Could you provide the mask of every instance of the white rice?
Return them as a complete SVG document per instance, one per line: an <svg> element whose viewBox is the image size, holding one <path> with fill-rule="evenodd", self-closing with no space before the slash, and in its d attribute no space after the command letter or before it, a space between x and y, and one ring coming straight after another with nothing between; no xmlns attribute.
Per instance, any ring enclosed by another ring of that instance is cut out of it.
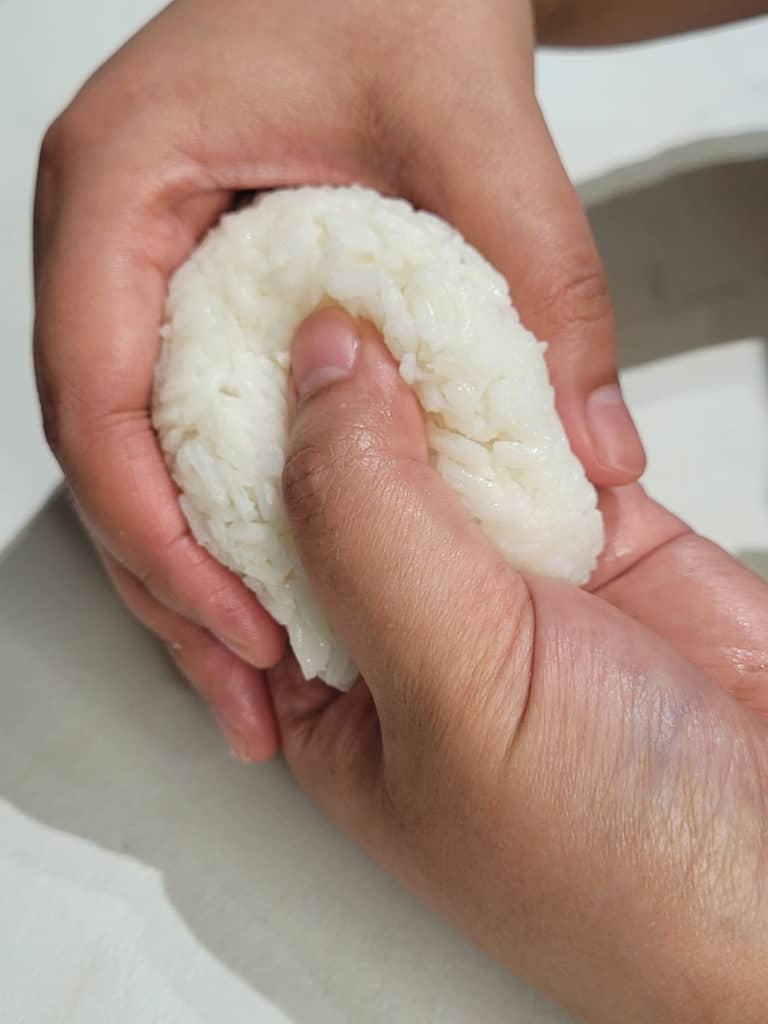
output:
<svg viewBox="0 0 768 1024"><path fill-rule="evenodd" d="M436 217L363 188L306 188L273 192L249 208L224 217L172 279L154 393L153 420L171 472L181 491L181 505L196 539L218 559L241 576L276 620L287 627L292 646L307 679L316 676L343 690L354 678L354 667L314 598L290 534L281 491L286 429L290 342L296 326L312 311L328 300L376 323L425 411L431 460L509 562L519 569L580 584L588 579L604 540L595 492L570 448L557 414L544 360L545 346L523 327L510 301L506 280L452 228Z"/></svg>

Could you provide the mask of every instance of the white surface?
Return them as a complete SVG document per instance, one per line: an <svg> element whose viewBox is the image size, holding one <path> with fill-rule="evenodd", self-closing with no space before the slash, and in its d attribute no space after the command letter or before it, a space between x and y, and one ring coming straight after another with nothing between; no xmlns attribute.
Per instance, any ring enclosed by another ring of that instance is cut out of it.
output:
<svg viewBox="0 0 768 1024"><path fill-rule="evenodd" d="M758 340L747 340L674 357L630 370L624 376L624 389L649 452L649 467L644 480L648 490L699 531L736 553L768 556L768 343Z"/></svg>
<svg viewBox="0 0 768 1024"><path fill-rule="evenodd" d="M0 566L0 720L11 724L0 746L0 1024L250 1021L265 1024L281 1019L268 1000L298 1022L422 1021L532 1024L565 1020L408 901L304 803L276 764L251 772L232 765L194 699L178 686L154 645L119 610L70 520L59 506L49 511L12 558ZM696 38L594 56L546 55L540 62L540 93L567 165L589 194L600 195L722 151L745 152L768 148L768 20ZM0 130L4 139L0 207L4 371L0 383L0 547L40 502L58 476L39 439L27 350L30 321L28 217L36 149L44 125L90 67L158 5L141 0L7 1L0 3ZM698 350L627 371L624 384L649 448L649 489L704 531L768 570L768 358L764 340ZM656 304L629 323L632 337L673 327L693 345L740 337L723 325L716 284L727 278L729 250L703 296L695 287L699 267L690 259L684 310L658 295L653 259L629 269L620 289L633 296L641 283ZM758 195L745 230L768 236ZM691 216L706 227L707 196ZM671 146L676 156L636 167ZM668 266L665 280L679 296L679 282ZM631 213L629 207L611 212L613 225ZM626 245L636 245L636 233L628 228Z"/></svg>
<svg viewBox="0 0 768 1024"><path fill-rule="evenodd" d="M90 1021L114 1024L193 1024L221 1020L231 1024L286 1024L288 1018L227 970L200 945L164 897L161 874L131 858L107 853L83 840L40 825L0 799L0 891L3 895L3 948L0 1018L3 1022L49 1021L74 1023Z"/></svg>
<svg viewBox="0 0 768 1024"><path fill-rule="evenodd" d="M665 171L698 165L707 158L707 145L692 147L692 143L713 143L716 151L724 139L734 140L730 152L768 152L768 140L754 137L768 133L768 17L755 21L636 46L588 51L552 51L541 53L538 63L538 95L566 168L574 181L584 184L618 169L648 162L650 158L671 149L676 154L665 164Z"/></svg>
<svg viewBox="0 0 768 1024"><path fill-rule="evenodd" d="M32 514L59 479L59 473L40 436L29 353L32 317L30 219L37 150L45 128L85 76L162 5L155 0L71 0L7 0L0 4L0 136L3 140L0 199L0 300L3 306L2 372L0 390L0 549ZM539 94L567 168L578 183L588 183L622 167L642 162L671 147L677 148L673 166L705 161L710 148L730 139L730 152L768 150L768 18L671 41L606 51L542 54L539 63ZM702 146L679 149L695 141Z"/></svg>

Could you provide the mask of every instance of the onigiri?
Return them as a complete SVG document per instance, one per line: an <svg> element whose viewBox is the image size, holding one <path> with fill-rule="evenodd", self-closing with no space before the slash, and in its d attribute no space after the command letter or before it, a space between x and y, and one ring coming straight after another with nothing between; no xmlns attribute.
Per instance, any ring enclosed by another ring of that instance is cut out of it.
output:
<svg viewBox="0 0 768 1024"><path fill-rule="evenodd" d="M246 582L272 616L285 627L303 673L344 690L355 679L355 668L312 592L291 535L281 489L288 423L291 339L299 323L321 305L335 304L376 324L423 408L431 461L507 561L517 569L581 584L588 579L603 544L603 526L594 490L570 447L557 413L544 359L545 346L520 323L505 279L446 222L405 202L357 186L285 189L268 193L246 208L225 216L171 279L153 397L153 421L168 467L180 491L180 504L196 540Z"/></svg>

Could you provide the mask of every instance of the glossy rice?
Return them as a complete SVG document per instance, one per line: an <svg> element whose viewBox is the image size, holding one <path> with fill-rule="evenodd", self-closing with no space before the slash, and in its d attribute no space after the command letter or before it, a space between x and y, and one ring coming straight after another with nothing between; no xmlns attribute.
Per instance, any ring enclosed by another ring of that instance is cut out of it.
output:
<svg viewBox="0 0 768 1024"><path fill-rule="evenodd" d="M354 667L313 595L291 537L281 492L287 424L291 337L299 323L320 305L334 303L377 324L424 409L432 464L461 497L474 518L514 568L581 584L588 579L603 544L603 527L594 490L569 446L556 411L544 359L545 346L523 327L513 307L505 279L447 223L408 204L359 187L331 188L308 187L272 192L248 208L224 217L171 280L153 400L154 424L171 473L181 492L181 506L197 541L240 576L287 631L304 674L345 689L355 677Z"/></svg>

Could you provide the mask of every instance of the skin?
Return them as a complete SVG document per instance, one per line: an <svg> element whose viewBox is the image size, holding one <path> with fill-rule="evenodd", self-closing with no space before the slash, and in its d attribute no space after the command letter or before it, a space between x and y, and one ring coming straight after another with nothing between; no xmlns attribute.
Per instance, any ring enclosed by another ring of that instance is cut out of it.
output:
<svg viewBox="0 0 768 1024"><path fill-rule="evenodd" d="M394 874L495 956L589 1021L628 1021L755 1022L765 1020L768 665L768 596L763 582L647 498L637 484L644 456L615 389L613 322L602 272L578 201L559 164L532 92L534 20L529 7L506 0L308 4L299 0L177 0L98 71L48 133L42 150L36 208L36 363L46 432L108 571L129 608L165 642L182 671L211 704L233 749L247 761L270 757L280 745L295 776L332 817ZM408 198L447 217L505 273L525 322L550 343L549 366L571 442L600 491L610 541L588 592L517 575L499 559L428 466L419 410L374 333L334 310L304 326L293 349L296 384L309 390L295 417L284 492L303 559L329 615L366 678L344 697L299 680L280 631L242 585L191 542L146 412L168 277L241 190L353 179ZM548 42L617 39L694 26L654 6L632 21L615 5L556 5L538 9L538 32ZM356 336L355 363L331 385L321 373L348 349ZM720 19L709 4L701 23Z"/></svg>
<svg viewBox="0 0 768 1024"><path fill-rule="evenodd" d="M609 539L589 592L516 573L499 556L428 462L420 409L374 329L332 309L305 321L294 342L293 371L302 396L293 426L283 484L293 532L314 588L363 676L345 696L304 680L290 657L269 674L287 762L299 781L331 817L406 885L500 960L589 1022L625 1022L759 1024L768 1010L768 612L768 586L646 496L638 484L601 494ZM358 338L353 366L343 339Z"/></svg>
<svg viewBox="0 0 768 1024"><path fill-rule="evenodd" d="M623 0L540 0L536 5L538 34L540 42L553 45L599 45L631 42L711 27L764 14L768 9L767 0L707 0L706 4L698 0L675 0L674 4L661 0L647 0L643 3L628 4Z"/></svg>

